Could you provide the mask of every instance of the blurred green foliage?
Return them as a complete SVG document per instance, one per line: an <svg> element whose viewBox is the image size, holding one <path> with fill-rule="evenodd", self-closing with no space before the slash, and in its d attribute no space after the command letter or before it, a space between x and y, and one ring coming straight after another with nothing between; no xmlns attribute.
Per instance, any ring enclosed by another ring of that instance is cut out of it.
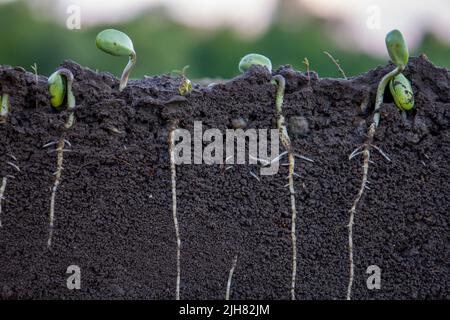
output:
<svg viewBox="0 0 450 320"><path fill-rule="evenodd" d="M339 49L323 28L323 21L316 18L309 18L300 25L285 25L275 22L265 34L255 39L246 40L228 29L214 30L206 30L186 27L170 20L163 11L158 9L147 12L134 20L118 25L110 25L78 30L69 30L63 25L47 20L36 20L30 10L29 6L20 1L0 5L0 64L19 65L30 71L33 63L37 63L39 73L49 75L64 59L71 59L94 70L102 70L111 72L119 76L128 59L106 56L95 47L95 35L104 28L116 28L125 32L132 38L138 55L138 63L132 74L133 77L165 73L190 65L188 73L190 78L215 77L229 78L238 74L238 63L241 57L250 52L258 52L271 58L275 69L282 64L290 64L300 70L306 70L302 60L307 57L310 63L311 70L317 71L321 77L341 77L340 73L332 62L322 51L328 51L336 58L349 76L359 74L387 61L372 57L363 53ZM450 48L430 34L424 38L422 44L417 52L424 52L435 64L450 67Z"/></svg>

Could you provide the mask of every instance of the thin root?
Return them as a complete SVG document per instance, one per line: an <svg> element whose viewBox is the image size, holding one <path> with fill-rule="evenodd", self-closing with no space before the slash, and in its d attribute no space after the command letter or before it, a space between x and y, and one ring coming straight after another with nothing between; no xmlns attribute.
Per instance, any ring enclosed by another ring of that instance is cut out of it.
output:
<svg viewBox="0 0 450 320"><path fill-rule="evenodd" d="M249 153L249 157L254 160L260 162L263 166L267 166L271 164L271 161L270 161L263 159L255 157L250 154Z"/></svg>
<svg viewBox="0 0 450 320"><path fill-rule="evenodd" d="M349 279L347 291L347 300L351 300L352 288L354 278L353 241L353 233L354 217L359 203L362 197L364 192L367 188L368 175L370 160L370 151L371 143L375 134L376 128L376 122L374 121L369 128L367 136L368 137L366 143L363 145L364 149L362 152L363 158L363 173L360 187L358 191L357 195L349 212L348 235L349 262Z"/></svg>
<svg viewBox="0 0 450 320"><path fill-rule="evenodd" d="M16 170L16 171L21 172L21 169L15 164L11 162L5 162Z"/></svg>
<svg viewBox="0 0 450 320"><path fill-rule="evenodd" d="M283 157L289 153L286 151L285 151L279 155L271 161L272 164L277 162Z"/></svg>
<svg viewBox="0 0 450 320"><path fill-rule="evenodd" d="M51 142L50 142L46 144L43 145L42 148L46 148L57 144L59 142L57 141L53 141Z"/></svg>
<svg viewBox="0 0 450 320"><path fill-rule="evenodd" d="M232 265L229 274L226 291L225 300L229 300L230 296L232 279L233 277L234 271L236 267L238 259L238 255L236 255L233 260L232 263Z"/></svg>
<svg viewBox="0 0 450 320"><path fill-rule="evenodd" d="M50 248L52 243L53 233L54 227L55 211L55 207L56 195L58 187L61 181L61 177L63 168L63 157L65 142L65 140L62 136L58 142L56 150L57 154L57 169L53 174L55 178L54 183L52 188L50 204L49 221L49 234L47 243L47 247Z"/></svg>
<svg viewBox="0 0 450 320"><path fill-rule="evenodd" d="M68 140L64 139L65 144L66 144L70 147L72 147L72 145Z"/></svg>
<svg viewBox="0 0 450 320"><path fill-rule="evenodd" d="M0 227L2 227L2 219L1 221L2 213L2 200L4 200L4 194L6 189L7 181L7 177L3 177L2 179L2 183L0 187Z"/></svg>
<svg viewBox="0 0 450 320"><path fill-rule="evenodd" d="M349 212L349 221L348 226L349 232L348 236L349 258L349 281L347 291L347 300L351 299L352 288L354 277L353 242L353 233L354 217L359 203L361 199L365 189L367 189L368 172L369 168L370 152L367 145L363 152L363 157L364 161L363 168L363 175L360 187L358 191L357 195Z"/></svg>
<svg viewBox="0 0 450 320"><path fill-rule="evenodd" d="M289 165L289 182L288 184L290 193L291 211L291 236L292 258L291 286L290 291L292 300L296 300L296 295L295 291L296 287L297 265L297 247L296 224L297 215L295 193L294 182L295 158L285 122L285 119L282 113L282 107L285 88L285 80L281 75L277 75L273 77L277 84L276 103L277 127L280 135L280 139L286 151L278 157L280 158L286 154L288 155Z"/></svg>
<svg viewBox="0 0 450 320"><path fill-rule="evenodd" d="M169 134L169 144L170 162L171 174L172 196L172 207L173 221L175 229L176 241L177 245L176 254L176 268L177 272L176 279L176 289L175 296L176 300L180 300L180 290L181 268L181 264L180 260L181 252L181 243L180 234L177 215L177 206L176 183L176 174L175 151L175 146L174 133L176 129L174 124L173 127Z"/></svg>
<svg viewBox="0 0 450 320"><path fill-rule="evenodd" d="M294 156L298 158L309 162L314 163L315 161L311 159L304 156L298 154L294 154Z"/></svg>
<svg viewBox="0 0 450 320"><path fill-rule="evenodd" d="M259 183L261 181L260 178L253 172L251 171L249 172L252 177L254 177Z"/></svg>
<svg viewBox="0 0 450 320"><path fill-rule="evenodd" d="M349 156L349 160L353 159L353 158L362 153L362 151L360 151L361 149L365 147L364 143L363 145L360 146L353 151Z"/></svg>
<svg viewBox="0 0 450 320"><path fill-rule="evenodd" d="M371 144L370 146L374 148L377 151L389 162L391 162L391 159L387 156L385 152L381 151L383 150L381 149L375 145Z"/></svg>

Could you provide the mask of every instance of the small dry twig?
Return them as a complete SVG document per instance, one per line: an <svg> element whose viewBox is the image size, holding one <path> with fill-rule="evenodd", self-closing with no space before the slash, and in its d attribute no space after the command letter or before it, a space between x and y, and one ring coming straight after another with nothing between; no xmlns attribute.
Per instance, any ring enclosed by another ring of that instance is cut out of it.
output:
<svg viewBox="0 0 450 320"><path fill-rule="evenodd" d="M310 85L310 65L309 61L307 57L305 57L302 63L306 66L307 76L308 81L308 85Z"/></svg>
<svg viewBox="0 0 450 320"><path fill-rule="evenodd" d="M36 62L31 66L31 67L34 73L35 79L35 84L37 87L38 83L38 68ZM35 102L35 106L36 108L38 107L38 103L37 98L36 96Z"/></svg>
<svg viewBox="0 0 450 320"><path fill-rule="evenodd" d="M329 52L325 51L322 52L329 57L336 66L344 78L345 79L347 79L347 77L344 71L339 62L339 60L336 60Z"/></svg>

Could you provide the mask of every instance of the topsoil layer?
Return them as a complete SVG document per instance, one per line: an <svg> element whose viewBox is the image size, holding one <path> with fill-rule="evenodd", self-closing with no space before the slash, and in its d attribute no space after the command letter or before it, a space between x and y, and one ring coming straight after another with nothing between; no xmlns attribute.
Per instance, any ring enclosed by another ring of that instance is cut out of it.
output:
<svg viewBox="0 0 450 320"><path fill-rule="evenodd" d="M121 94L118 90L118 80L109 73L96 73L67 60L63 65L75 74L74 91L77 103L76 124L66 137L73 147L64 154L62 181L56 196L55 227L52 248L46 249L50 198L56 166L56 152L41 146L59 138L68 112L52 110L45 77L33 75L20 68L0 67L0 89L11 96L12 112L7 123L0 125L0 172L2 176L10 175L2 203L0 238L0 297L4 299L54 298L73 299L173 299L175 295L176 265L176 242L173 222L168 144L169 121L179 119L179 127L192 130L194 121L203 121L203 129L217 128L225 133L234 119L243 118L249 128L275 129L274 86L266 69L254 66L245 74L223 84L207 87L195 86L195 90L185 98L178 95L179 78L164 75L131 82ZM449 233L450 70L436 67L424 57L411 59L405 73L414 86L416 109L403 119L387 93L375 142L391 159L390 163L374 150L369 171L370 190L366 190L356 213L354 231L355 277L353 299L450 299ZM291 274L290 203L286 185L287 167L282 167L277 175L260 177L260 182L249 173L259 173L256 165L236 165L226 171L222 165L179 165L177 169L178 216L181 236L181 299L223 299L233 256L239 256L232 283L231 299L289 299ZM288 120L293 116L303 116L309 126L294 137L295 128L290 128L296 152L313 159L314 163L297 160L298 254L297 299L345 299L348 281L348 212L359 188L362 175L362 158L348 159L349 154L363 142L370 121L378 82L393 66L387 65L350 79L321 79L314 72L308 76L285 66L274 72L285 76L287 84L283 111ZM81 267L81 290L68 290L66 270L71 264ZM366 268L374 264L381 268L381 290L368 290ZM12 159L7 155L15 155L20 173L6 163Z"/></svg>

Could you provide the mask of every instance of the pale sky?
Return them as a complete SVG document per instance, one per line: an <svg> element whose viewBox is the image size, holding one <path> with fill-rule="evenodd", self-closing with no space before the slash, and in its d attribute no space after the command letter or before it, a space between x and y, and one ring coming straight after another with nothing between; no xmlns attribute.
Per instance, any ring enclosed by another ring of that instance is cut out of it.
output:
<svg viewBox="0 0 450 320"><path fill-rule="evenodd" d="M335 18L343 20L342 27L330 30L343 46L353 45L363 50L385 55L384 37L387 32L394 28L400 29L408 41L408 45L413 48L420 42L423 32L427 29L433 31L444 40L450 44L450 20L447 16L450 12L450 0L444 0L329 0L294 0L301 4L300 10L307 10L323 17ZM176 20L187 25L212 28L226 25L246 36L255 36L266 30L270 23L279 0L94 0L59 0L55 9L55 13L63 22L67 14L67 7L74 4L81 8L82 25L90 25L98 23L113 23L136 16L144 10L156 6L162 6L166 8L171 16ZM29 2L40 5L48 0L29 0Z"/></svg>

